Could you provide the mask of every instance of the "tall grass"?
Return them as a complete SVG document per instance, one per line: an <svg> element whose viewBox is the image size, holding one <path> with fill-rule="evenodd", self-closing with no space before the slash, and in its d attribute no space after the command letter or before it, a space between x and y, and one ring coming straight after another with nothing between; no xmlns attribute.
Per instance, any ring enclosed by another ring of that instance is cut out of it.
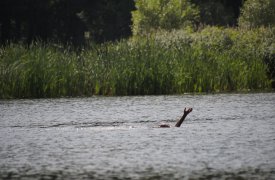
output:
<svg viewBox="0 0 275 180"><path fill-rule="evenodd" d="M69 50L69 48L61 47L51 44L34 43L28 47L20 44L13 44L0 48L0 98L29 98L73 96L112 95L134 95L157 94L172 94L190 92L209 92L259 90L270 88L272 79L268 75L268 65L263 59L274 52L274 29L241 30L235 29L222 29L210 27L197 32L176 31L172 32L157 32L144 37L136 37L118 42L93 45L89 48L76 52Z"/></svg>

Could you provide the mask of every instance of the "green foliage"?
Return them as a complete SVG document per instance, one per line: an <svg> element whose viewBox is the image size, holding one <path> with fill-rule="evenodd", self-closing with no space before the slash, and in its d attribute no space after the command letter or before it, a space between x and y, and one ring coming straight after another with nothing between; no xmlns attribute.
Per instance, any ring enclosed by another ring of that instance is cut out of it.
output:
<svg viewBox="0 0 275 180"><path fill-rule="evenodd" d="M85 44L84 32L90 32L90 40L97 42L103 42L128 37L131 35L131 12L134 8L134 0L45 0L41 1L33 0L0 0L0 43L4 44L8 42L22 42L30 44L34 41L40 40L44 42L53 41L61 42L64 44L70 43L77 47L82 46Z"/></svg>
<svg viewBox="0 0 275 180"><path fill-rule="evenodd" d="M241 11L241 15L239 19L239 26L242 27L249 28L253 28L263 26L274 26L275 24L275 1L273 0L248 0L246 1L245 1L244 5Z"/></svg>
<svg viewBox="0 0 275 180"><path fill-rule="evenodd" d="M226 26L236 26L237 22L237 18L239 17L239 10L243 2L243 0L233 0L235 1L229 0L191 0L191 2L195 4L199 7L200 15L200 23L204 25Z"/></svg>
<svg viewBox="0 0 275 180"><path fill-rule="evenodd" d="M195 25L198 21L199 17L199 13L198 8L191 4L189 0L149 0L151 1L143 0L136 0L136 7L138 9L132 12L133 28L133 34L136 35L145 34L149 32L153 31L157 29L163 29L168 30L177 29L185 27L191 27Z"/></svg>
<svg viewBox="0 0 275 180"><path fill-rule="evenodd" d="M71 96L79 93L78 90L81 90L82 87L78 80L80 75L77 69L78 67L77 55L66 50L60 51L55 47L48 45L44 45L37 43L39 44L33 44L28 48L19 44L11 44L1 49L1 57L0 61L1 67L1 76L0 85L2 90L1 95L3 97L14 97L18 98L33 97L50 97Z"/></svg>
<svg viewBox="0 0 275 180"><path fill-rule="evenodd" d="M274 68L274 40L275 33L274 28L262 28L251 30L224 29L213 27L208 27L198 32L192 33L182 30L175 30L171 32L159 31L147 37L143 36L118 42L95 45L78 53L71 51L61 46L50 44L35 43L28 47L20 44L13 44L0 48L0 98L22 98L76 96L107 95L134 95L157 94L170 94L190 92L216 92L233 91L262 90L270 88L273 80L274 83L274 76L268 76L268 72Z"/></svg>

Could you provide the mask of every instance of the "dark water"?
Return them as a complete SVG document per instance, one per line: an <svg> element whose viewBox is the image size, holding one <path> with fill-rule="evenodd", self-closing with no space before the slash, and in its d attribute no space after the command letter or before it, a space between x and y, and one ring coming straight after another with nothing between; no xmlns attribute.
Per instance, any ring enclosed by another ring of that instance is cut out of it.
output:
<svg viewBox="0 0 275 180"><path fill-rule="evenodd" d="M207 95L159 96L117 97L104 97L61 99L15 100L0 100L0 179L153 179L275 179L275 93L263 93L261 94L229 94ZM181 115L184 107L193 107L194 109L180 128L154 128L162 123L174 124Z"/></svg>

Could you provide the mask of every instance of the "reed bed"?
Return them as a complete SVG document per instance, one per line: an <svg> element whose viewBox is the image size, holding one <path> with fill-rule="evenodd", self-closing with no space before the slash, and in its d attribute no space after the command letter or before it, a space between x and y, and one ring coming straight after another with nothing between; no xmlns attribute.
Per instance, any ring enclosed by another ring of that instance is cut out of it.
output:
<svg viewBox="0 0 275 180"><path fill-rule="evenodd" d="M214 27L208 27L198 32L176 31L169 32L161 31L146 36L133 38L116 42L93 45L81 51L73 51L68 47L52 44L34 43L28 47L21 44L12 44L0 48L0 98L34 98L103 95L124 95L179 94L189 92L226 92L270 89L273 78L269 76L270 64L265 61L266 57L274 57L274 28L262 28L254 30L222 29ZM274 58L269 60L268 62L274 62Z"/></svg>

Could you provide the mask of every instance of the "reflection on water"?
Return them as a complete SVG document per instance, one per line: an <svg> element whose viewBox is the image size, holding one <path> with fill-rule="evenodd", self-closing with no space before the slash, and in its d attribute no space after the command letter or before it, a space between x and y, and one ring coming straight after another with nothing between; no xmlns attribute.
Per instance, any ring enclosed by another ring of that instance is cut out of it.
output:
<svg viewBox="0 0 275 180"><path fill-rule="evenodd" d="M172 179L193 178L224 179L228 178L239 179L275 179L275 93L264 93L262 94L229 94L207 95L159 96L113 97L103 97L60 99L12 100L0 100L0 178L15 179L21 178L26 179L89 179L93 178L100 179L123 179L127 178L136 179ZM162 123L174 125L176 121L181 115L184 107L193 107L194 109L180 128L153 128Z"/></svg>

